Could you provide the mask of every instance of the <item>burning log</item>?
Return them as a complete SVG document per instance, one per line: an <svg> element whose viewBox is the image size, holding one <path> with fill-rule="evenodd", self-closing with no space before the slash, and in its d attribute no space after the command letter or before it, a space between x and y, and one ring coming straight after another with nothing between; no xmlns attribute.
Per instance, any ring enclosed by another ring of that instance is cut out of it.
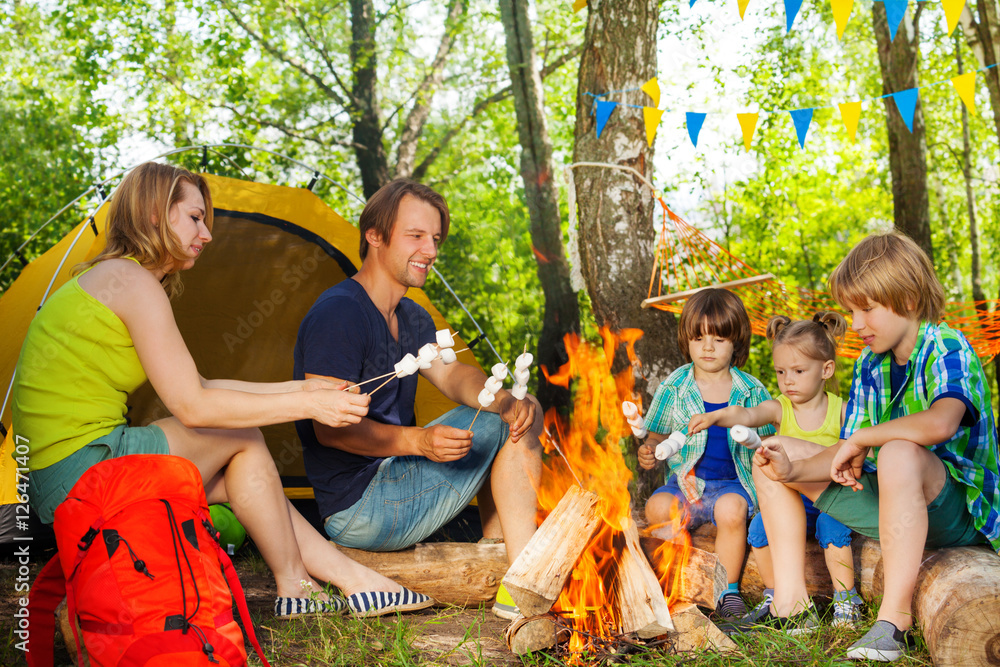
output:
<svg viewBox="0 0 1000 667"><path fill-rule="evenodd" d="M658 568L663 567L667 569L660 581L679 582L679 590L671 591L671 597L678 605L689 603L714 610L718 599L727 588L727 574L725 568L714 553L693 547L686 547L686 552L682 557L673 559L664 564L659 563L657 552L666 544L664 540L653 536L646 536L640 540L644 552L649 562Z"/></svg>
<svg viewBox="0 0 1000 667"><path fill-rule="evenodd" d="M500 582L509 566L504 544L438 543L420 543L411 548L395 552L374 552L338 547L345 555L406 587L433 597L440 605L473 606L494 600Z"/></svg>
<svg viewBox="0 0 1000 667"><path fill-rule="evenodd" d="M652 569L640 544L637 527L634 521L628 520L623 532L625 542L619 560L617 601L621 615L621 623L619 629L623 634L635 633L641 638L656 637L674 629L670 614L659 579Z"/></svg>
<svg viewBox="0 0 1000 667"><path fill-rule="evenodd" d="M557 600L577 561L595 534L602 521L598 511L599 496L572 485L538 529L504 576L503 583L520 610L526 617L547 613Z"/></svg>
<svg viewBox="0 0 1000 667"><path fill-rule="evenodd" d="M505 640L513 653L520 655L556 646L560 639L560 628L555 618L551 615L547 614L527 619L521 616L511 623L505 631Z"/></svg>

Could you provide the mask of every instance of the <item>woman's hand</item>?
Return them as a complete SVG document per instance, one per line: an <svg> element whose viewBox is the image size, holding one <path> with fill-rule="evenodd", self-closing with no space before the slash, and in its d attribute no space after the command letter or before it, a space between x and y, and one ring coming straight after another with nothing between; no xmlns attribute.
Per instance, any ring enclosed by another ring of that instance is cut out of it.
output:
<svg viewBox="0 0 1000 667"><path fill-rule="evenodd" d="M329 388L319 387L309 390L310 398L313 402L313 419L330 427L341 427L359 423L363 417L367 414L370 401L370 396L366 394L353 393L332 387L345 387L346 384L337 385L327 382Z"/></svg>

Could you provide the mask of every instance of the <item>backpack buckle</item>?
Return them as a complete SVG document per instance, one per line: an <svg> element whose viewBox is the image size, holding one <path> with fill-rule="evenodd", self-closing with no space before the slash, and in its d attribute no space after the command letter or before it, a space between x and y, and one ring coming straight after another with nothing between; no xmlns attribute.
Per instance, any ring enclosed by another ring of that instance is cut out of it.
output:
<svg viewBox="0 0 1000 667"><path fill-rule="evenodd" d="M92 525L80 540L78 543L78 549L82 551L88 550L99 531Z"/></svg>

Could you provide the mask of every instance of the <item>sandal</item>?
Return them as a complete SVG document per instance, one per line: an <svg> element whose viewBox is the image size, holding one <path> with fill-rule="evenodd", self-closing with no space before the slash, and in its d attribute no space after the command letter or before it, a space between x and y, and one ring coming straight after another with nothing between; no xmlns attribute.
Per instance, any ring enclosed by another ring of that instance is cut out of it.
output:
<svg viewBox="0 0 1000 667"><path fill-rule="evenodd" d="M424 609L433 605L435 601L428 596L413 591L401 586L400 592L371 591L352 594L347 599L347 604L351 611L359 618L374 617L392 613L414 611Z"/></svg>

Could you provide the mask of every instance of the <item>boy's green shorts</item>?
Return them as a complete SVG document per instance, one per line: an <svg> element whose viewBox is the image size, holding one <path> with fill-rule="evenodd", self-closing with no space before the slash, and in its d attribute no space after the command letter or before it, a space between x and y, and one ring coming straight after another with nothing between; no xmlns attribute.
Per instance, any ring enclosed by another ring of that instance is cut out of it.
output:
<svg viewBox="0 0 1000 667"><path fill-rule="evenodd" d="M946 481L941 492L927 507L928 523L926 548L937 548L972 545L985 543L985 538L975 529L972 517L967 508L964 487L953 479L950 475L946 475ZM876 539L880 538L879 525L883 518L879 516L879 494L877 474L866 472L859 478L864 490L855 491L834 482L814 502L815 507L859 533ZM913 526L913 517L902 516L888 519L893 522L889 528L893 533L904 534Z"/></svg>

